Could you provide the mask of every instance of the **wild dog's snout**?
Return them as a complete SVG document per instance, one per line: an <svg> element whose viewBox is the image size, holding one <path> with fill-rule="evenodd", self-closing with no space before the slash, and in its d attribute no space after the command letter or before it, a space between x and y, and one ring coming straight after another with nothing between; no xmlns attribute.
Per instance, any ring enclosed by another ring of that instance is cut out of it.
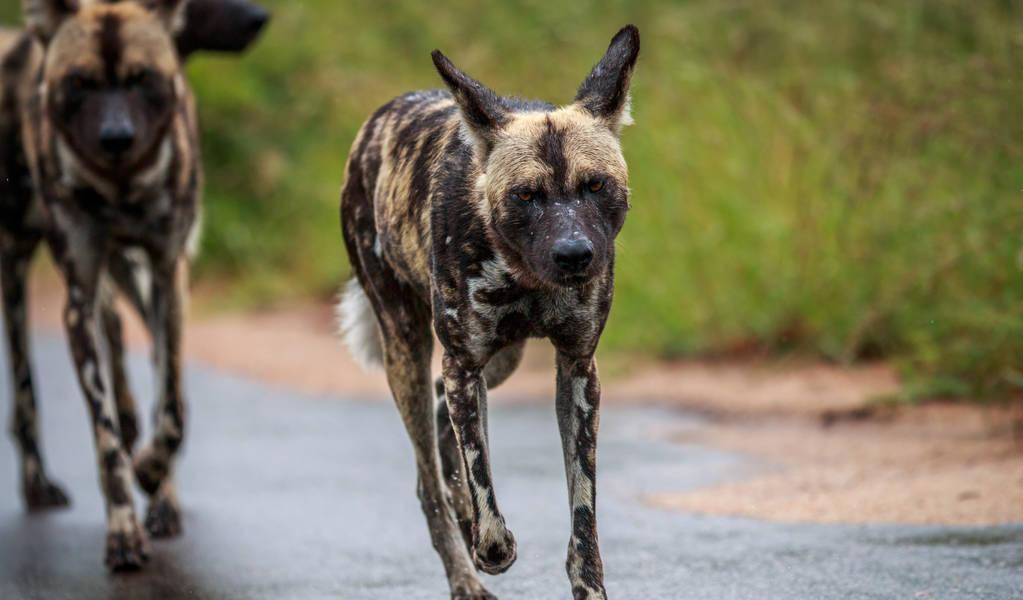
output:
<svg viewBox="0 0 1023 600"><path fill-rule="evenodd" d="M566 274L572 275L582 273L591 263L594 256L594 245L589 239L576 237L556 241L552 248L552 259L559 269Z"/></svg>
<svg viewBox="0 0 1023 600"><path fill-rule="evenodd" d="M134 144L136 137L136 129L132 121L127 103L119 94L110 94L104 103L99 129L99 141L101 149L111 158L117 160L128 154Z"/></svg>

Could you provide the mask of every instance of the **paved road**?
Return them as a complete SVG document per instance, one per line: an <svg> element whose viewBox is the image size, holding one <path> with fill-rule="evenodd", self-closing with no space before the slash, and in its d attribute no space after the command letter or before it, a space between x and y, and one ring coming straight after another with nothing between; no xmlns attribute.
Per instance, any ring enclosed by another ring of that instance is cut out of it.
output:
<svg viewBox="0 0 1023 600"><path fill-rule="evenodd" d="M102 511L84 405L73 382L63 342L45 337L36 344L44 408L45 445L54 473L73 495L73 509L43 516L25 516L16 493L14 450L9 442L0 447L0 509L0 599L347 599L447 598L441 566L433 553L415 495L411 454L394 408L387 403L305 397L193 367L188 374L193 428L180 473L186 532L184 538L154 544L154 555L145 573L118 577L107 576L102 567ZM614 599L877 599L1023 598L1023 526L996 529L806 526L767 524L748 520L686 516L645 508L636 498L643 493L705 485L720 478L739 476L749 465L730 455L657 441L664 432L701 426L697 419L654 410L606 410L602 420L599 517L609 593ZM501 503L519 543L519 561L509 572L486 583L501 598L543 599L568 597L562 564L568 539L568 510L552 408L495 407L491 419L495 477ZM150 389L146 371L137 357L132 367L139 390Z"/></svg>

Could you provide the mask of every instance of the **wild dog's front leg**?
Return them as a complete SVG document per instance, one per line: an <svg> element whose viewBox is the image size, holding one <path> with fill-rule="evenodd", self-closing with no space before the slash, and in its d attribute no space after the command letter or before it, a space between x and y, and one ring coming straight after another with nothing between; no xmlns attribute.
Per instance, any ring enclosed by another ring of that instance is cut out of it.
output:
<svg viewBox="0 0 1023 600"><path fill-rule="evenodd" d="M83 235L82 227L69 228L67 235L55 232L54 255L64 273L68 286L68 302L63 316L76 371L91 417L102 489L106 503L108 530L106 550L106 564L112 571L131 570L141 567L148 556L147 540L136 518L131 494L132 473L130 460L122 445L117 423L117 413L109 381L109 362L100 349L100 325L97 310L97 286L99 269L98 244L95 239L72 239L65 243L66 237Z"/></svg>
<svg viewBox="0 0 1023 600"><path fill-rule="evenodd" d="M0 282L3 294L3 313L6 329L13 396L12 418L10 424L11 432L19 449L21 464L21 489L28 510L40 510L68 505L69 501L64 491L47 477L40 445L35 390L31 368L28 341L26 290L27 270L34 250L38 244L38 238L23 241L10 239L0 241Z"/></svg>
<svg viewBox="0 0 1023 600"><path fill-rule="evenodd" d="M101 315L104 332L110 357L113 391L117 408L120 432L125 449L130 453L133 449L138 436L138 426L135 400L131 390L124 361L124 351L123 328L121 319L117 312L111 292L101 302Z"/></svg>
<svg viewBox="0 0 1023 600"><path fill-rule="evenodd" d="M565 461L572 518L572 532L566 565L575 600L607 599L603 581L603 567L598 544L595 505L596 444L599 418L600 388L595 361L591 358L575 359L558 352L557 411Z"/></svg>
<svg viewBox="0 0 1023 600"><path fill-rule="evenodd" d="M153 439L139 453L135 461L135 472L140 485L152 498L146 520L146 527L154 537L169 537L181 532L180 510L170 477L178 450L183 440L185 423L185 408L181 386L181 343L186 271L183 258L172 263L154 267L153 311L151 329L159 395L155 410Z"/></svg>
<svg viewBox="0 0 1023 600"><path fill-rule="evenodd" d="M449 414L461 456L473 512L473 555L476 566L486 573L495 574L504 573L516 560L516 544L512 533L506 528L505 521L498 508L493 488L486 431L486 385L481 369L469 369L462 367L454 357L446 353L443 362L443 377Z"/></svg>
<svg viewBox="0 0 1023 600"><path fill-rule="evenodd" d="M436 415L438 438L442 470L449 495L449 501L455 513L466 544L472 550L472 527L473 519L471 503L465 479L461 456L452 426L444 391L444 380L441 376L436 383L436 392L439 400ZM488 391L502 384L519 365L523 356L525 342L519 342L499 350L488 362L483 372Z"/></svg>

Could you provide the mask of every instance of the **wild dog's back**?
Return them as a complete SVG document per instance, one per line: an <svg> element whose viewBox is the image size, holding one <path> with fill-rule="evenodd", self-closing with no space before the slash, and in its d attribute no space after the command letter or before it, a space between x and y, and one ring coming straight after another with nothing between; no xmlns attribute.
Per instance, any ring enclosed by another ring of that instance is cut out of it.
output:
<svg viewBox="0 0 1023 600"><path fill-rule="evenodd" d="M463 157L462 163L470 163L471 149L459 134L460 122L456 105L449 92L434 90L410 93L394 99L375 112L360 129L349 156L341 205L342 223L350 254L354 255L357 247L381 257L425 300L429 302L430 205L439 175L454 176L463 183L470 181L466 172L451 174L450 169L457 166L451 157Z"/></svg>

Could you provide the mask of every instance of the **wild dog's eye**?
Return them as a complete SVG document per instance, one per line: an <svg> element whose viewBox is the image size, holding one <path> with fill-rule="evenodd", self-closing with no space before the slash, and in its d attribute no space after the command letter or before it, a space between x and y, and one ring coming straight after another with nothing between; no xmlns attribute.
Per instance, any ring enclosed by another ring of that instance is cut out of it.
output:
<svg viewBox="0 0 1023 600"><path fill-rule="evenodd" d="M82 93L92 85L90 81L81 75L75 74L71 74L65 78L64 84L65 86L65 90L70 94Z"/></svg>
<svg viewBox="0 0 1023 600"><path fill-rule="evenodd" d="M73 111L83 102L85 93L94 86L92 81L81 75L77 74L70 74L62 81L62 93L65 110Z"/></svg>
<svg viewBox="0 0 1023 600"><path fill-rule="evenodd" d="M599 179L594 179L587 183L587 189L592 193L598 193L604 189L605 185L604 181Z"/></svg>
<svg viewBox="0 0 1023 600"><path fill-rule="evenodd" d="M147 69L141 69L130 74L125 82L126 87L134 87L134 88L151 86L155 84L156 78L155 74L151 71Z"/></svg>
<svg viewBox="0 0 1023 600"><path fill-rule="evenodd" d="M533 200L535 196L534 192L527 190L521 190L513 193L514 198L522 202L529 202Z"/></svg>

